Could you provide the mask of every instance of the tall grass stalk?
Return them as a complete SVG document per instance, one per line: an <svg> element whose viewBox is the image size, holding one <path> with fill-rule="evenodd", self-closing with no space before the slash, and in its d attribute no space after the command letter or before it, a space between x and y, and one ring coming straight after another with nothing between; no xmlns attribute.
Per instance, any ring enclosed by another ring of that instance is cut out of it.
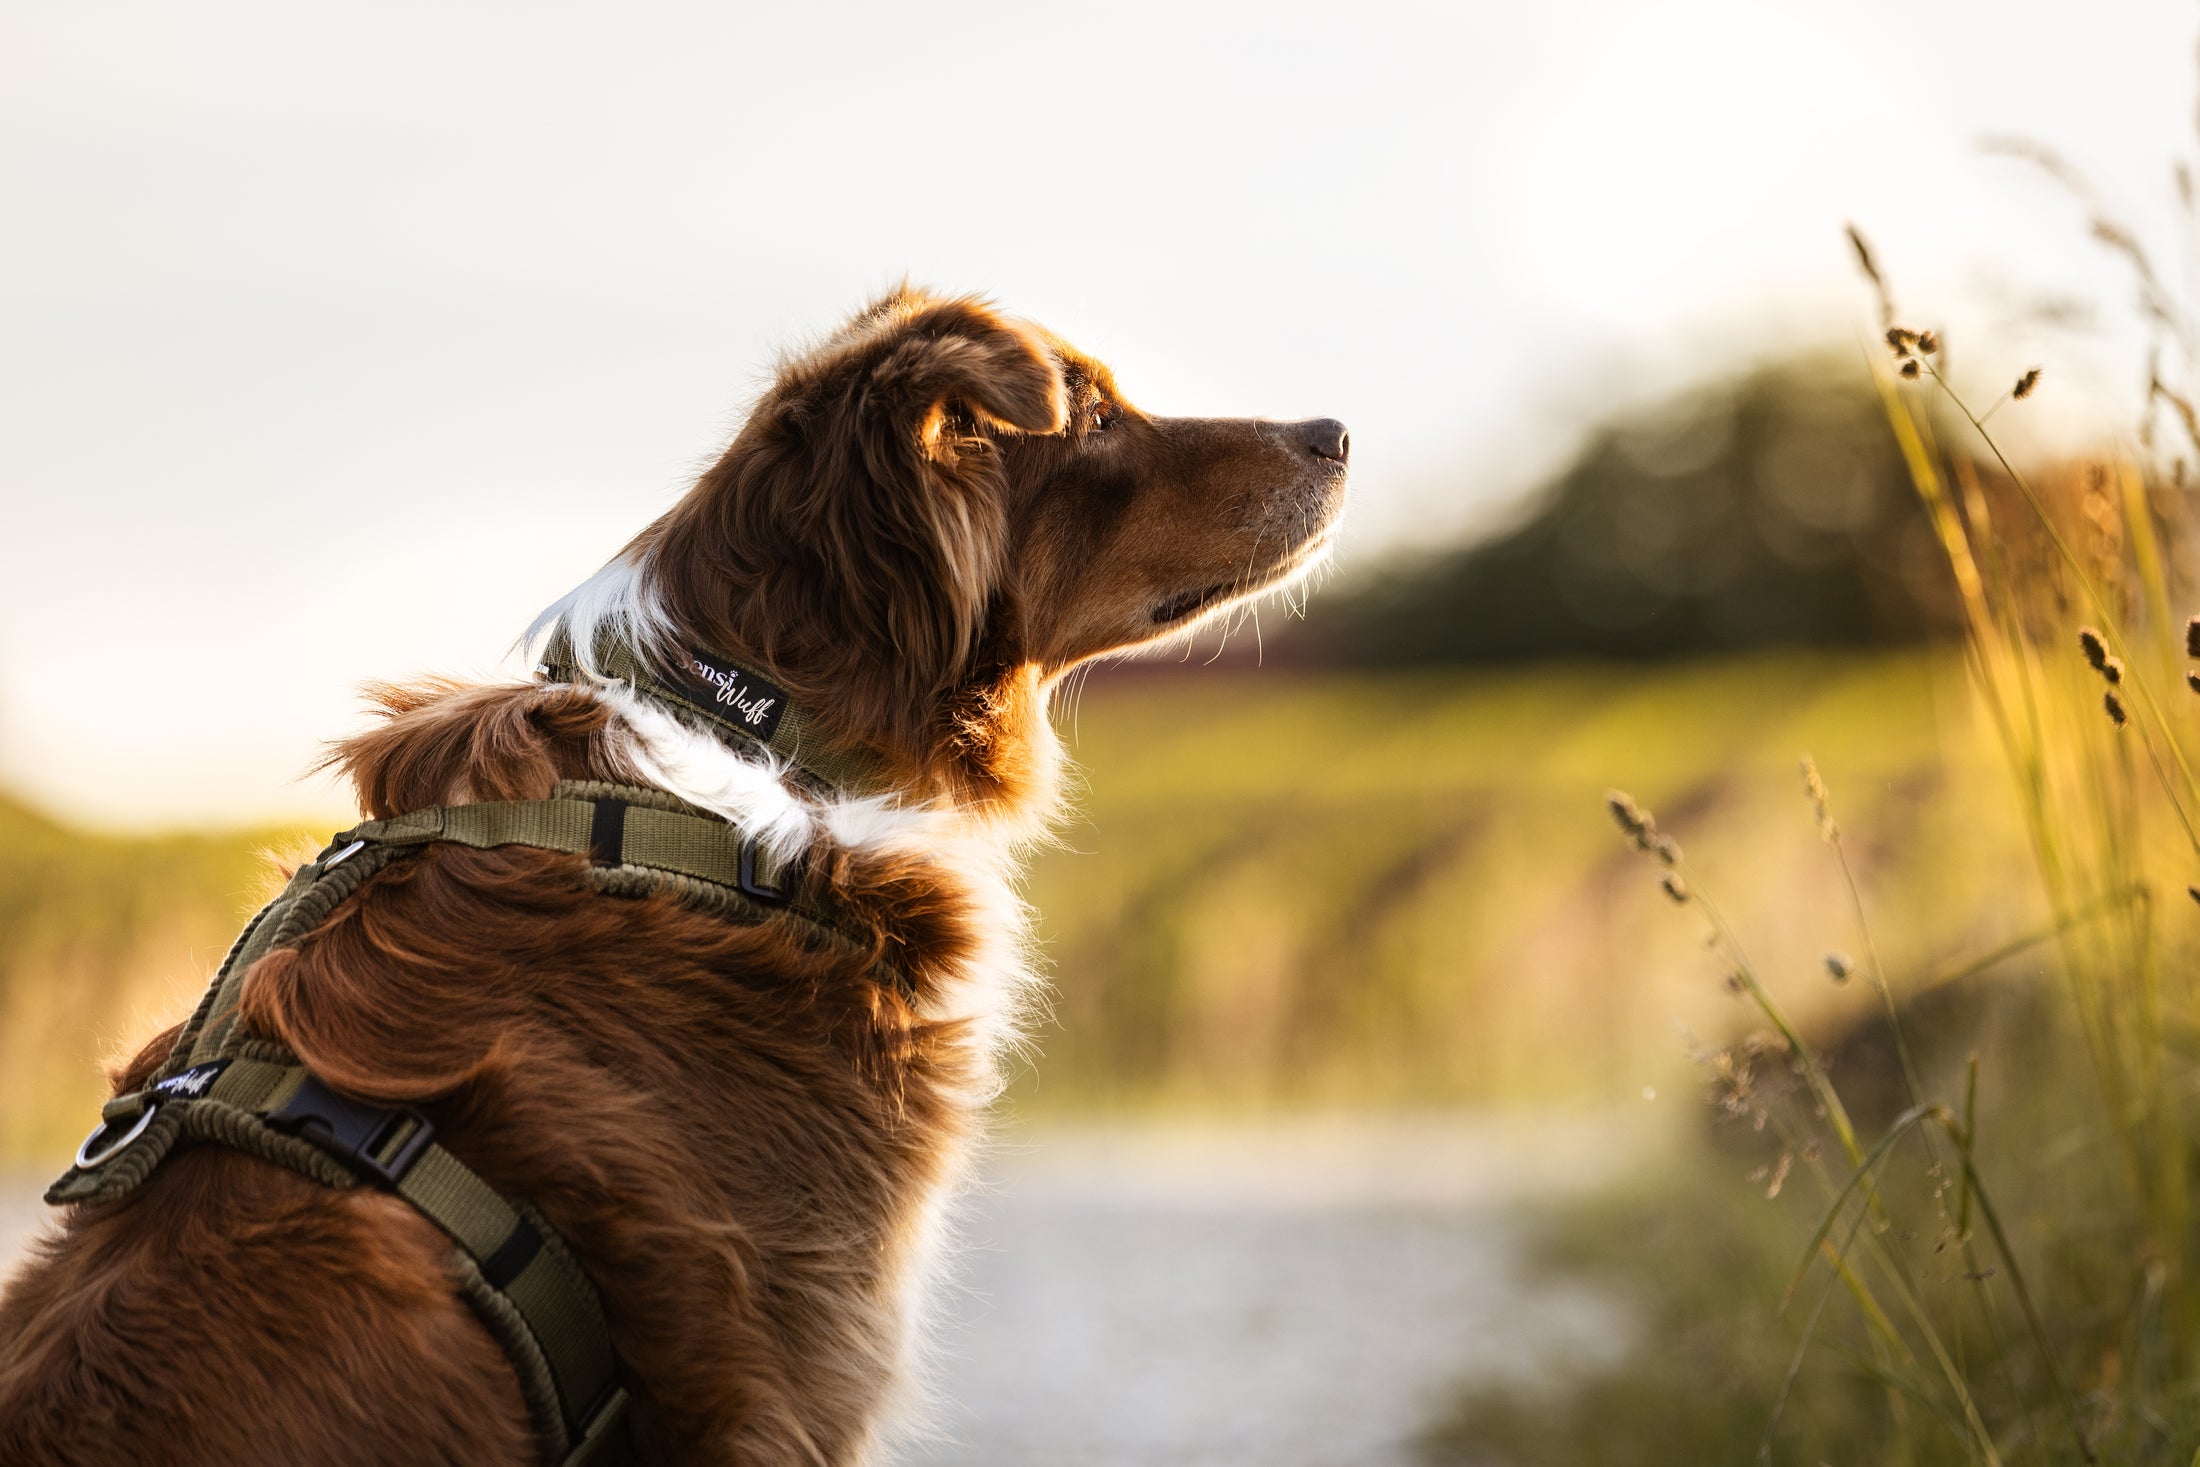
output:
<svg viewBox="0 0 2200 1467"><path fill-rule="evenodd" d="M2192 939L2167 926L2157 891L2186 886L2200 866L2200 781L2187 748L2180 658L2200 647L2178 645L2176 547L2164 543L2143 466L2124 453L2094 471L2084 493L2091 562L2050 496L2010 459L1992 424L2023 408L2041 379L2035 367L1983 414L1946 376L1936 335L1902 329L1878 264L1859 236L1858 256L1877 291L1889 354L1872 356L1884 412L1954 587L1977 706L2003 761L2048 921L1927 979L1922 989L1982 978L2014 954L2049 949L2084 1082L2099 1104L2088 1113L1982 1101L1982 1079L2002 1097L2061 1083L2053 1039L2039 1073L1997 1075L1995 1051L1974 1048L1959 1070L1929 1068L1913 1046L1907 1007L1919 994L1896 991L1869 914L1867 878L1850 859L1816 765L1804 759L1805 789L1834 865L1899 1082L1900 1114L1870 1137L1830 1070L1747 957L1739 933L1650 815L1617 793L1609 804L1631 841L1661 865L1667 895L1700 911L1732 981L1771 1027L1793 1089L1776 1092L1730 1050L1715 1057L1724 1108L1745 1111L1804 1161L1822 1196L1817 1219L1781 1294L1783 1309L1821 1269L1825 1275L1773 1398L1756 1459L1771 1463L1782 1414L1807 1387L1806 1360L1821 1350L1885 1389L1891 1450L1915 1461L2189 1461L2200 1446L2200 1300L2196 1300L2191 1107L2200 1094L2200 1023L2191 980ZM1853 1300L1862 1349L1829 1332L1839 1292ZM2042 1115L2077 1127L2078 1144L2056 1157L2038 1132ZM1820 1135L1840 1151L1838 1172L1819 1156ZM1835 980L1850 976L1848 959L1828 956ZM2094 1280L2073 1293L2073 1266Z"/></svg>
<svg viewBox="0 0 2200 1467"><path fill-rule="evenodd" d="M2190 1218L2188 1144L2182 1108L2169 1090L2163 993L2151 902L2141 900L2104 928L2072 923L2063 936L2065 972L2097 1038L2090 1048L2116 1135L2132 1161L2153 1247L2165 1256L2181 1255ZM2168 646L2170 592L2144 496L2126 490L2120 501L2127 542L2138 548L2133 572L2154 615L2133 629L2079 557L2037 491L1942 373L1927 367L1932 395L1958 412L2014 484L2096 617L2099 629L2126 669L2119 686L2132 688L2146 717L2128 731L2140 741L2167 807L2196 855L2200 848L2186 800L2200 796L2200 786L2149 672L2174 656ZM2026 820L2038 827L2035 844L2045 843L2060 825L2095 828L2090 871L2075 870L2067 860L2040 863L2057 914L2075 911L2095 889L2124 884L2144 865L2125 741L2116 741L2111 758L2085 758L2083 738L2071 744L2089 787L2089 810L2057 809L2045 792L2026 801ZM2021 619L2010 618L1996 630L2013 660L2032 661L2039 651L2024 640ZM2043 738L2004 747L2011 764L2042 768L2053 755ZM1923 405L1897 394L1890 407L1901 418L1917 414ZM2174 780L2161 759L2164 748L2178 771Z"/></svg>
<svg viewBox="0 0 2200 1467"><path fill-rule="evenodd" d="M2064 1413L2078 1454L2088 1464L2098 1460L2016 1254L1986 1198L1971 1151L1976 1123L1959 1123L1946 1105L1913 1103L1867 1151L1841 1095L1798 1027L1760 978L1735 930L1701 885L1691 880L1679 846L1628 796L1615 790L1607 800L1616 821L1636 845L1667 868L1664 889L1675 902L1696 907L1709 925L1712 944L1729 966L1734 981L1779 1036L1783 1052L1851 1165L1848 1179L1838 1183L1784 1118L1767 1116L1787 1134L1828 1197L1828 1205L1784 1294L1790 1300L1821 1256L1857 1304L1874 1355L1865 1368L1886 1386L1897 1425L1905 1423L1900 1401L1914 1401L1962 1443L1971 1460L1997 1467L2005 1460L1940 1320L1936 1319L1909 1259L1888 1241L1896 1229L1881 1199L1875 1175L1901 1140L1937 1126L1954 1150L1965 1190L1965 1213L1975 1199ZM1837 831L1823 787L1806 759L1807 782L1823 833L1833 840ZM1846 1244L1837 1248L1830 1238L1853 1198L1860 1198L1871 1225L1859 1216ZM1890 1000L1886 1016L1905 1065L1905 1084L1918 1084L1899 1017ZM1798 1351L1806 1353L1815 1341L1823 1308L1815 1308ZM1766 1433L1768 1444L1788 1391L1784 1384ZM1881 1293L1893 1299L1906 1330L1887 1309Z"/></svg>

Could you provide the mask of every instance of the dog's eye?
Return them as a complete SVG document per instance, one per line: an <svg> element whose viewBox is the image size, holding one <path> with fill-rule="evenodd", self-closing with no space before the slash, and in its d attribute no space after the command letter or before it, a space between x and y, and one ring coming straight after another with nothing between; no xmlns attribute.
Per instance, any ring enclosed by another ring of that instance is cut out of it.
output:
<svg viewBox="0 0 2200 1467"><path fill-rule="evenodd" d="M1103 402L1095 405L1090 411L1088 422L1088 432L1104 432L1114 425L1115 415L1111 406Z"/></svg>

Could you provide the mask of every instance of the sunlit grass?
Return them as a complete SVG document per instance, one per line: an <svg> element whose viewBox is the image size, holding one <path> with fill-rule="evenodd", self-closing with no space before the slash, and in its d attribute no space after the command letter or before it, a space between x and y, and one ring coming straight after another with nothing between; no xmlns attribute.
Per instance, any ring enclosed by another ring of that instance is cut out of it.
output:
<svg viewBox="0 0 2200 1467"><path fill-rule="evenodd" d="M290 842L278 832L238 832L138 840L80 834L0 797L0 1160L64 1159L108 1094L101 1065L183 1015L239 926L267 891L266 847Z"/></svg>
<svg viewBox="0 0 2200 1467"><path fill-rule="evenodd" d="M1889 903L1890 965L1918 975L2036 922L2038 898L2021 890L2023 838L1985 797L1997 775L1980 744L1960 662L1950 654L1760 657L1661 667L1568 667L1483 674L1302 675L1242 670L1096 681L1075 721L1086 788L1062 849L1041 858L1030 886L1056 981L1055 1015L1011 1102L1024 1109L1638 1100L1686 1079L1684 1029L1719 1037L1738 1012L1709 957L1669 942L1671 913L1583 811L1585 793L1624 783L1668 808L1716 819L1723 838L1694 856L1729 890L1765 954L1766 980L1809 1015L1859 1008L1861 995L1825 985L1816 967L1821 924L1840 915L1814 854L1793 840L1793 758L1809 746L1854 796L1860 865ZM141 842L90 838L11 810L0 894L0 1154L51 1160L79 1138L101 1095L98 1062L182 1012L262 886L264 833Z"/></svg>
<svg viewBox="0 0 2200 1467"><path fill-rule="evenodd" d="M1899 326L1882 277L1860 238L1857 253L1880 293L1888 357L1875 363L1888 417L1963 600L1969 679L2000 786L1968 789L1960 808L2003 828L2029 858L1971 898L2038 914L2029 940L2006 939L1922 984L1889 956L1914 921L1941 928L1894 870L1858 870L1855 836L1881 830L1806 764L1796 843L1815 822L1828 887L1847 899L1835 921L1808 906L1782 909L1851 951L1825 960L1825 978L1871 994L1878 1014L1843 1027L1806 1014L1772 984L1753 930L1775 909L1694 856L1729 844L1723 816L1694 809L1661 825L1624 794L1609 803L1622 831L1750 1003L1763 1027L1700 1052L1725 1139L1694 1164L1667 1170L1630 1199L1641 1234L1578 1227L1556 1266L1596 1273L1634 1298L1659 1337L1691 1333L1705 1347L1693 1355L1658 1348L1538 1400L1503 1392L1468 1395L1424 1443L1434 1462L1501 1460L1555 1467L1679 1460L2176 1464L2200 1461L2200 1241L2194 1237L2193 1104L2200 1091L2200 991L2194 987L2200 791L2188 745L2199 709L2200 621L2184 626L2171 573L2191 544L2186 498L2126 455L2037 483L2004 455L1987 422L1943 375L1937 339ZM1952 896L1925 861L1898 863L1940 903ZM2022 404L2042 378L2027 367L1996 407ZM1784 1248L1792 1259L1775 1285L1770 1263ZM1660 1257L1639 1251L1648 1235L1667 1239ZM1984 981L1996 967L2037 981Z"/></svg>
<svg viewBox="0 0 2200 1467"><path fill-rule="evenodd" d="M1717 816L1734 841L1704 858L1751 896L1772 977L1813 1015L1857 1002L1819 981L1812 913L1838 914L1809 851L1795 852L1788 817L1796 753L1811 745L1848 778L1893 840L1863 846L1859 860L1917 916L1890 959L1919 971L2038 916L2035 895L2006 896L2022 869L2022 832L1994 804L1994 771L1954 656L1769 657L1650 668L1607 667L1303 681L1255 672L1095 686L1080 719L1090 790L1066 851L1042 861L1032 886L1056 968L1058 1021L1019 1097L1027 1104L1303 1104L1437 1100L1621 1099L1676 1078L1684 1065L1676 1024L1718 1034L1735 1019L1713 963L1659 940L1670 915L1580 813L1583 793L1626 782L1674 807Z"/></svg>

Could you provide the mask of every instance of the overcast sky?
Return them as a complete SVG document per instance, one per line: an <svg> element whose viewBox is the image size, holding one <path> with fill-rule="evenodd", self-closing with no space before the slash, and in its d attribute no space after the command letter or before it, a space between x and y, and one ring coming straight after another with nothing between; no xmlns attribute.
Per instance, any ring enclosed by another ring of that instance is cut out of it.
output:
<svg viewBox="0 0 2200 1467"><path fill-rule="evenodd" d="M1355 448L1354 559L1450 534L1560 461L1594 415L1746 358L1855 336L1861 301L1839 226L1866 224L1919 314L1962 334L1973 370L1998 376L2046 360L2066 415L2129 391L2128 339L2086 343L2024 324L2014 306L2050 288L2118 313L2122 294L2055 190L1974 148L1980 133L2020 130L2061 147L2149 229L2169 219L2168 165L2192 149L2194 15L2187 5L1772 4L1762 0L1544 0L1537 4L972 6L75 4L2 3L0 24L0 783L67 817L110 826L342 814L333 788L296 781L319 741L354 726L363 678L495 671L519 628L666 504L725 439L771 356L900 277L988 293L1111 359L1131 396L1155 411L1341 416Z"/></svg>

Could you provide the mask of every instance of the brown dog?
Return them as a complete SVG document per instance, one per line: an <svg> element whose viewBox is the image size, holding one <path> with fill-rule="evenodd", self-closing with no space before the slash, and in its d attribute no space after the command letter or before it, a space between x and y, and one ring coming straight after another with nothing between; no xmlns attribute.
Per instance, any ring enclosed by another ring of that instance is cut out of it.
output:
<svg viewBox="0 0 2200 1467"><path fill-rule="evenodd" d="M976 302L900 290L783 367L726 453L676 506L541 622L585 650L607 635L656 653L697 644L745 654L810 715L818 745L853 751L872 774L864 793L825 789L614 678L381 689L382 723L335 751L371 817L470 801L542 799L561 778L654 785L750 829L832 891L857 943L822 948L789 916L737 922L666 893L611 896L586 880L586 860L534 849L430 846L388 866L298 945L271 951L248 972L240 1008L247 1029L283 1041L329 1087L377 1102L422 1105L448 1148L500 1191L538 1206L600 1289L634 1405L636 1456L658 1462L861 1462L893 1397L943 1197L958 1173L1031 978L1015 863L1057 812L1059 751L1046 714L1050 690L1076 665L1168 636L1302 576L1325 555L1344 497L1346 437L1339 423L1154 418L1128 405L1101 364ZM0 1462L14 1464L531 1463L541 1456L510 1363L453 1290L447 1240L405 1201L369 1186L340 1191L220 1146L175 1153L127 1201L76 1208L0 1298ZM117 1093L138 1089L168 1053L164 1036L116 1076Z"/></svg>

